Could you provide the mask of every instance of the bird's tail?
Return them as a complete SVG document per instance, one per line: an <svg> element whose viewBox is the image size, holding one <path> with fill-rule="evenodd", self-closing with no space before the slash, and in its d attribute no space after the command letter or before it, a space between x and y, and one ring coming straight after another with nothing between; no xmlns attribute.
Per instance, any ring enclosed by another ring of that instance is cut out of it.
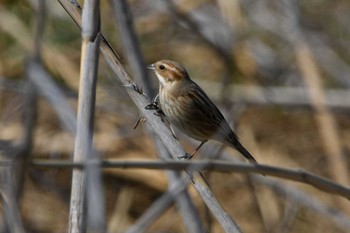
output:
<svg viewBox="0 0 350 233"><path fill-rule="evenodd" d="M234 146L243 156L249 160L249 162L253 163L254 164L258 163L257 162L253 156L243 147L239 141L237 141L234 145Z"/></svg>
<svg viewBox="0 0 350 233"><path fill-rule="evenodd" d="M245 148L239 141L238 137L236 135L231 129L228 125L225 128L223 124L223 128L222 131L219 131L221 134L219 134L216 138L216 140L220 141L225 144L230 146L235 149L239 151L250 163L257 164L257 162L255 159ZM225 133L222 133L220 132L224 132Z"/></svg>

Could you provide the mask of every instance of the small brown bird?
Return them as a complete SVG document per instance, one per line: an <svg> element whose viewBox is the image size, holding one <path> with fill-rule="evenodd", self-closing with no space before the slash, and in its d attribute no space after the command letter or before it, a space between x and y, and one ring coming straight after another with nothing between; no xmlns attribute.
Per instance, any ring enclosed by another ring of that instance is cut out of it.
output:
<svg viewBox="0 0 350 233"><path fill-rule="evenodd" d="M201 141L201 143L193 153L188 158L192 158L202 145L210 139L215 140L236 149L252 163L257 163L253 156L243 147L225 119L219 110L206 94L195 82L191 80L187 72L183 66L176 62L168 60L162 60L148 66L148 68L154 70L159 82L159 104L161 109L170 123L194 139Z"/></svg>

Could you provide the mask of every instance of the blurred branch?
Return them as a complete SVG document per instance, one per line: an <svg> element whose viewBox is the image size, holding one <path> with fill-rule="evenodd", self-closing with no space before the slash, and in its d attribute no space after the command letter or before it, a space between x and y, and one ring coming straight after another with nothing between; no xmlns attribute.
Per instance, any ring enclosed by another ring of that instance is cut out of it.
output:
<svg viewBox="0 0 350 233"><path fill-rule="evenodd" d="M233 48L234 43L235 39L233 34L229 27L221 21L220 13L216 7L209 8L210 14L203 14L202 12L192 13L192 15L187 14L182 12L176 6L172 0L166 1L166 2L166 3L170 12L181 26L185 27L189 32L194 34L198 36L207 46L215 51L224 64L227 72L223 77L220 90L221 96L224 101L229 100L225 97L227 97L228 91L226 87L229 83L230 79L236 75L240 71L237 67L236 63L232 56ZM218 16L214 19L211 18L212 14Z"/></svg>
<svg viewBox="0 0 350 233"><path fill-rule="evenodd" d="M129 186L125 186L127 187L120 188L122 189L118 192L117 199L113 208L113 212L109 215L108 222L108 228L107 232L113 233L117 233L124 232L127 228L129 224L129 212L132 208L135 195L138 191Z"/></svg>
<svg viewBox="0 0 350 233"><path fill-rule="evenodd" d="M315 213L324 215L326 218L330 219L346 230L348 230L350 226L350 219L348 215L336 208L330 204L326 204L319 200L312 194L308 194L302 191L298 188L291 185L286 184L285 182L281 182L267 177L263 177L259 175L251 174L251 179L258 184L262 184L271 188L278 194L284 197L288 196L289 198L293 198L296 202L314 211ZM230 155L228 153L225 153L220 157L230 164L231 162L238 163L237 159L235 159ZM346 198L349 199L348 194L346 194ZM348 189L348 193L349 187L344 189ZM341 199L347 201L349 200Z"/></svg>
<svg viewBox="0 0 350 233"><path fill-rule="evenodd" d="M292 228L297 220L297 216L298 212L300 209L300 204L295 200L294 196L290 194L286 194L286 203L284 209L283 219L281 223L279 225L279 229L277 232L283 233L287 233L291 232Z"/></svg>
<svg viewBox="0 0 350 233"><path fill-rule="evenodd" d="M128 4L126 0L110 0L111 4L112 3L114 15L116 16L118 26L119 34L121 38L122 47L124 52L124 56L127 58L127 62L131 68L133 76L137 82L142 82L144 86L145 94L151 98L155 95L155 90L154 90L150 81L149 74L146 68L146 65L143 58L138 39L134 28L132 15L129 8Z"/></svg>
<svg viewBox="0 0 350 233"><path fill-rule="evenodd" d="M45 70L41 63L33 60L29 62L29 68L28 72L30 76L33 83L42 96L46 97L48 101L56 112L64 128L74 135L76 131L76 120L75 111L71 107L68 102L65 96L57 85L52 81L53 79L49 73Z"/></svg>
<svg viewBox="0 0 350 233"><path fill-rule="evenodd" d="M249 105L264 105L269 106L275 105L288 108L292 107L305 108L312 110L312 104L308 96L308 90L304 87L284 87L276 86L265 87L254 85L246 85L234 84L227 87L229 91L228 99L233 103L240 103L242 102ZM55 85L51 78L45 78L36 84L42 95L48 99L57 112L59 117L64 124L65 128L72 132L73 128L75 131L75 123L72 122L74 116L74 112L67 113L67 108L69 106L64 96L65 93L55 87ZM332 89L328 88L325 92L325 105L333 111L338 110L346 112L350 111L350 102L344 100L350 99L350 90L336 89ZM25 93L24 83L0 77L0 89L8 90ZM212 99L217 100L221 97L219 92L218 92L220 84L208 81L200 81L201 86L209 95ZM38 73L41 77L50 76L45 70L43 74ZM42 65L37 69L42 70ZM71 120L65 120L66 118Z"/></svg>
<svg viewBox="0 0 350 233"><path fill-rule="evenodd" d="M64 55L61 51L53 49L53 47L45 43L41 43L41 53L42 61L56 72L62 76L68 84L72 87L76 87L76 82L70 77L78 77L79 73L76 71L75 62L73 62L71 57ZM13 13L6 10L6 8L0 8L0 29L6 33L18 42L18 44L24 48L26 52L34 52L33 44L36 43L32 36L26 27L26 25L22 22L20 18ZM38 28L37 33L40 33L39 30ZM64 69L60 68L64 66Z"/></svg>
<svg viewBox="0 0 350 233"><path fill-rule="evenodd" d="M286 0L284 0L280 5L285 15L284 22L285 30L289 32L293 31L293 34L287 35L289 42L293 45L297 64L304 80L305 84L309 91L309 97L313 107L315 110L315 119L318 126L323 143L322 144L329 162L331 174L337 182L347 185L350 185L349 174L340 139L337 124L332 114L325 104L326 97L322 83L322 78L313 54L311 50L308 42L305 37L302 29L299 23L299 10L296 2L292 3ZM350 203L339 200L343 207L350 211Z"/></svg>
<svg viewBox="0 0 350 233"><path fill-rule="evenodd" d="M183 175L183 173L171 170L165 171L169 181L168 189L168 193L179 190L176 195L172 195L175 201L187 229L187 232L198 232L200 233L205 232L204 227L199 215L197 208L192 200L187 188L187 185L184 185L189 181ZM155 142L159 157L163 160L167 160L171 159L171 156L162 142L153 131L151 135ZM149 214L145 213L145 217ZM162 208L165 209L165 207Z"/></svg>
<svg viewBox="0 0 350 233"><path fill-rule="evenodd" d="M152 223L158 219L161 215L173 202L173 201L177 199L177 196L184 192L187 188L187 186L184 182L186 181L179 179L175 180L180 183L176 184L173 181L172 187L169 187L169 190L165 193L152 204L143 214L125 233L140 233L145 232L145 231ZM204 230L201 232L205 232Z"/></svg>
<svg viewBox="0 0 350 233"><path fill-rule="evenodd" d="M280 87L276 86L272 87L264 87L252 85L239 85L235 84L227 87L230 93L228 98L235 103L243 102L252 105L277 105L283 107L306 107L312 109L312 103L308 95L308 89L304 87ZM346 111L350 110L350 102L343 100L350 99L350 90L332 89L325 90L325 97L324 104L328 107L334 110L342 110ZM221 94L217 92L219 84L207 81L202 81L201 85L213 99L219 99Z"/></svg>
<svg viewBox="0 0 350 233"><path fill-rule="evenodd" d="M259 164L255 165L245 164L238 164L233 162L209 160L191 161L127 161L101 160L101 167L106 168L137 168L158 169L163 170L165 169L195 171L200 170L212 170L224 172L235 172L244 174L251 173L256 173L264 175L268 175L276 177L300 182L311 185L316 188L326 192L336 194L350 199L350 189L325 178L316 175L300 169L296 170L276 167L272 166ZM80 163L65 161L56 161L34 160L32 165L55 168L83 168L84 163Z"/></svg>
<svg viewBox="0 0 350 233"><path fill-rule="evenodd" d="M45 0L38 0L38 7L36 17L37 17L36 24L37 24L35 30L36 28L35 35L33 52L33 56L38 58L41 57L41 54L43 42L43 35L45 26L46 12L46 5Z"/></svg>
<svg viewBox="0 0 350 233"><path fill-rule="evenodd" d="M314 51L315 58L320 64L320 68L326 72L342 86L346 87L350 87L350 79L347 77L350 72L350 68L345 59L343 60L337 52L329 46L329 42L324 39L325 35L303 28L298 24L298 30L301 29L304 40L312 42L307 45ZM280 11L269 8L268 1L257 1L253 4L249 4L249 1L241 1L243 6L248 14L249 19L253 21L253 23L257 29L255 30L265 30L274 35L292 44L295 44L291 36L296 34L300 34L300 32L290 31L292 25L288 25L288 20L286 16L291 14L285 14L284 10ZM348 27L343 27L344 31Z"/></svg>
<svg viewBox="0 0 350 233"><path fill-rule="evenodd" d="M2 203L2 211L3 213L1 217L4 221L0 228L0 232L4 233L9 232L14 232L23 233L25 232L22 221L20 213L20 209L18 205L18 201L16 197L17 195L13 184L16 182L18 177L14 174L15 168L24 168L22 167L18 167L18 158L14 158L15 154L9 154L6 156L11 156L8 159L9 165L5 166L0 166L0 195ZM3 162L4 158L1 159Z"/></svg>
<svg viewBox="0 0 350 233"><path fill-rule="evenodd" d="M318 200L313 196L305 193L290 185L287 185L281 182L270 179L268 179L259 176L255 176L251 179L258 184L261 184L273 189L276 193L284 197L288 195L288 196L292 198L298 203L314 211L315 213L323 215L335 222L344 229L348 230L350 226L350 221L349 216L338 209L333 206L335 205L327 205L323 203Z"/></svg>
<svg viewBox="0 0 350 233"><path fill-rule="evenodd" d="M10 163L4 166L0 166L0 193L3 203L5 224L0 226L0 232L13 232L24 233L25 231L21 217L20 210L19 200L22 194L25 173L27 162L30 159L33 142L33 134L37 117L37 91L33 84L33 75L30 71L34 68L28 63L26 69L26 79L27 77L25 88L25 110L22 116L24 129L23 134L17 146L13 146L14 143L4 142L0 146L0 158ZM45 23L45 14L46 6L44 0L39 0L36 14L35 41L30 47L32 48L30 60L39 60L41 56L41 52L42 40Z"/></svg>
<svg viewBox="0 0 350 233"><path fill-rule="evenodd" d="M307 33L302 26L300 14L301 10L297 2L285 1L280 1L276 4L277 10L273 10L268 1L259 1L246 8L251 18L264 29L274 33L277 36L282 38L292 46L297 65L301 73L307 89L311 105L315 112L315 120L318 126L322 141L322 145L330 165L329 168L330 172L336 181L348 185L350 184L349 175L346 158L343 151L336 121L329 107L325 90L322 83L323 82L319 68L312 50L312 44L318 43L321 39L308 41L313 37L307 37ZM326 71L334 73L334 68L338 66L340 72L344 72L342 78L348 77L347 68L343 63L337 63L341 65L332 67L331 71L326 65ZM349 203L341 200L340 205L350 211ZM335 55L326 50L329 52L320 56L325 57L330 54ZM326 47L319 43L321 48ZM345 82L341 80L339 82Z"/></svg>
<svg viewBox="0 0 350 233"><path fill-rule="evenodd" d="M346 63L346 61L340 57L338 53L328 45L326 41L322 40L322 36L318 34L315 35L310 33L306 33L307 39L312 41L313 43L309 45L312 49L315 55L315 59L320 63L320 68L326 72L329 76L333 77L340 86L350 88L350 80L349 76L350 72L350 65Z"/></svg>
<svg viewBox="0 0 350 233"><path fill-rule="evenodd" d="M0 195L2 200L4 224L0 226L0 233L14 232L23 233L25 232L21 217L20 210L19 201L22 194L26 165L30 155L31 155L31 151L33 142L33 133L37 116L37 97L36 92L31 82L31 77L27 69L28 79L25 102L25 110L22 117L24 118L24 131L23 135L18 143L7 141L0 141Z"/></svg>
<svg viewBox="0 0 350 233"><path fill-rule="evenodd" d="M259 183L261 181L263 185L270 187L276 192L284 198L292 199L295 204L309 208L317 214L322 214L328 219L330 219L341 227L347 230L350 223L350 218L345 213L340 210L335 208L332 204L325 203L324 199L318 200L314 194L312 193L309 194L305 193L295 186L289 185L284 182L277 181L269 178L251 174L250 177L255 183ZM244 128L244 134L249 136L244 138L249 140L249 147L253 149L253 151L260 151L260 156L269 156L266 154L264 154L264 150L258 146L249 126ZM229 153L224 153L221 158L227 161L232 162L237 162L237 159L234 159ZM345 202L349 201L347 199L341 198ZM283 157L288 155L281 155ZM339 198L338 195L334 197ZM269 204L270 207L270 201L268 200ZM204 152L207 154L207 151Z"/></svg>
<svg viewBox="0 0 350 233"><path fill-rule="evenodd" d="M222 16L225 21L230 27L232 31L234 31L241 32L245 27L246 26L245 17L243 13L241 8L240 1L235 1L217 0L217 4Z"/></svg>
<svg viewBox="0 0 350 233"><path fill-rule="evenodd" d="M24 118L24 132L17 146L14 146L12 142L1 142L0 149L0 160L7 163L0 167L0 194L3 201L5 225L0 226L0 232L16 232L23 233L25 232L21 218L20 211L19 200L22 193L23 183L25 174L26 164L30 156L33 142L33 133L37 116L37 94L33 84L32 83L32 75L30 71L32 67L28 64L26 71L28 80L27 82L25 100L25 110L22 117Z"/></svg>
<svg viewBox="0 0 350 233"><path fill-rule="evenodd" d="M26 93L26 83L23 81L12 80L12 79L6 77L0 76L0 90L3 91L12 91L20 93Z"/></svg>
<svg viewBox="0 0 350 233"><path fill-rule="evenodd" d="M198 36L198 37L218 54L220 58L223 58L225 65L232 66L231 48L231 44L233 40L233 35L229 27L222 28L225 24L221 22L217 23L211 22L210 26L203 24L196 20L188 14L181 12L177 7L172 0L166 1L166 3L170 12L181 26L185 27L189 32L194 34ZM201 15L201 20L207 18L211 16L209 13L205 16ZM217 10L218 16L220 15ZM217 17L218 20L221 17ZM213 16L213 14L215 13L211 12Z"/></svg>

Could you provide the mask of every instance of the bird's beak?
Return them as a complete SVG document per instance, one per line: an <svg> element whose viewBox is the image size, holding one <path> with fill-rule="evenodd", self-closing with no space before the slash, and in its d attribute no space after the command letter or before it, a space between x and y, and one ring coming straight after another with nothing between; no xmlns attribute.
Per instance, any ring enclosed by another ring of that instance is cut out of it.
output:
<svg viewBox="0 0 350 233"><path fill-rule="evenodd" d="M155 70L155 64L151 64L146 67L151 70Z"/></svg>

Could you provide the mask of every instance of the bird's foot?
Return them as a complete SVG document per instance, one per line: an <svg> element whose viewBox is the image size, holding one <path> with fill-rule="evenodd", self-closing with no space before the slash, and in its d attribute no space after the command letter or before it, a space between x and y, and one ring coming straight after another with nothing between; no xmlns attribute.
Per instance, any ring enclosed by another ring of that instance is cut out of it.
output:
<svg viewBox="0 0 350 233"><path fill-rule="evenodd" d="M158 94L153 98L152 102L145 107L146 110L153 110L160 111L160 109L157 99L158 101L159 94Z"/></svg>
<svg viewBox="0 0 350 233"><path fill-rule="evenodd" d="M188 160L192 159L193 155L191 155L187 153L185 153L185 155L178 156L178 159L181 160Z"/></svg>
<svg viewBox="0 0 350 233"><path fill-rule="evenodd" d="M156 111L160 110L160 109L157 102L153 102L149 104L144 108L147 110L158 110Z"/></svg>
<svg viewBox="0 0 350 233"><path fill-rule="evenodd" d="M148 97L144 94L146 93L143 93L142 87L138 86L134 81L131 80L130 79L128 84L124 84L123 86L128 87L132 87L134 91L135 91L140 94L146 97Z"/></svg>

